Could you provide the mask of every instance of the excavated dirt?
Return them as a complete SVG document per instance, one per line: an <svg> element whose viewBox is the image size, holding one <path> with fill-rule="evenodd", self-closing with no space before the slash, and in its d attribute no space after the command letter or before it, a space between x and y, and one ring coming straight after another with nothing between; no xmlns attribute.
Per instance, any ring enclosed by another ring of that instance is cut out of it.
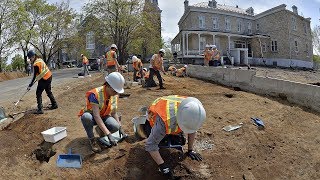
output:
<svg viewBox="0 0 320 180"><path fill-rule="evenodd" d="M163 179L157 171L157 167L149 155L144 149L144 141L137 140L133 135L132 118L138 115L138 111L141 106L150 104L156 97L174 94L184 95L197 97L204 104L207 114L207 118L204 124L198 132L195 150L202 154L203 162L197 162L185 157L180 162L177 150L161 149L161 154L174 170L176 179L299 179L320 179L320 155L319 114L291 104L281 98L268 98L245 92L224 87L194 79L164 76L166 90L147 90L137 86L124 90L131 96L119 99L119 110L122 114L123 128L130 136L128 140L98 154L92 154L85 132L77 115L79 110L85 105L84 95L87 90L99 86L103 83L103 78L87 79L82 83L69 83L70 88L63 91L58 96L59 109L51 111L46 110L44 115L27 114L18 121L13 123L0 133L0 167L1 179L131 179ZM70 147L74 153L83 155L83 165L81 169L61 169L56 166L56 160L59 154L66 154ZM66 138L52 145L44 144L41 132L54 126L66 126L68 134ZM259 130L251 121L250 117L258 117L263 120L266 126L264 130ZM36 149L44 149L41 156L49 156L56 152L47 163L45 157L42 163L36 158ZM223 126L243 124L241 128L230 132L222 130Z"/></svg>
<svg viewBox="0 0 320 180"><path fill-rule="evenodd" d="M23 72L2 72L4 73L0 73L0 82L3 81L14 79L24 77L28 76L27 75L27 74Z"/></svg>

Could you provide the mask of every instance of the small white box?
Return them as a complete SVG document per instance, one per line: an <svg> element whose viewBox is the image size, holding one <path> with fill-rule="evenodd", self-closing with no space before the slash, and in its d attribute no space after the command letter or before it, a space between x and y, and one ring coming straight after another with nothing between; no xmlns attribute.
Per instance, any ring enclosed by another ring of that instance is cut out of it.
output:
<svg viewBox="0 0 320 180"><path fill-rule="evenodd" d="M67 136L66 127L54 127L52 128L47 130L40 133L43 135L45 141L48 142L55 143L64 138Z"/></svg>

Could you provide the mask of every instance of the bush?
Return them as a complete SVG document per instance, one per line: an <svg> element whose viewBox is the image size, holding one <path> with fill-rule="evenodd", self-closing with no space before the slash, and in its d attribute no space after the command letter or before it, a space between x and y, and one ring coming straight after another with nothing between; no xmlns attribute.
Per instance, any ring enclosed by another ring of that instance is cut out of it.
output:
<svg viewBox="0 0 320 180"><path fill-rule="evenodd" d="M317 63L320 63L320 56L318 55L313 55L313 61Z"/></svg>

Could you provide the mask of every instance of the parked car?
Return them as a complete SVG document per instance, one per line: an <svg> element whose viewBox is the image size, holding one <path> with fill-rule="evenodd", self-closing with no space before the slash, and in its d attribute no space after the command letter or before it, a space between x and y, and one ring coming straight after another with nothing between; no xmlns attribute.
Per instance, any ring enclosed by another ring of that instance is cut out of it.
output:
<svg viewBox="0 0 320 180"><path fill-rule="evenodd" d="M62 64L63 66L69 68L76 67L76 62L77 64L76 60L67 60L69 61L64 61Z"/></svg>
<svg viewBox="0 0 320 180"><path fill-rule="evenodd" d="M100 63L99 65L98 60L98 58L91 58L87 59L89 60L89 70L99 70Z"/></svg>

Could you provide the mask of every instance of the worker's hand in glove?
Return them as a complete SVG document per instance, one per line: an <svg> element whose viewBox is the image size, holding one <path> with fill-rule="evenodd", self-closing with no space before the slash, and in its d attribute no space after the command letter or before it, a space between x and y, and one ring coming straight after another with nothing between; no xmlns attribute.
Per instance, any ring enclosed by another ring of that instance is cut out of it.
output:
<svg viewBox="0 0 320 180"><path fill-rule="evenodd" d="M119 130L119 134L121 138L127 138L128 137L128 133L127 135L123 130L121 126L120 126Z"/></svg>
<svg viewBox="0 0 320 180"><path fill-rule="evenodd" d="M164 163L163 163L159 165L159 170L163 176L164 176L169 179L173 179L173 173L170 169L169 166L168 166Z"/></svg>
<svg viewBox="0 0 320 180"><path fill-rule="evenodd" d="M30 91L31 87L29 85L27 88L27 91Z"/></svg>
<svg viewBox="0 0 320 180"><path fill-rule="evenodd" d="M111 133L107 135L110 142L111 146L117 146L117 142L113 136L112 137Z"/></svg>
<svg viewBox="0 0 320 180"><path fill-rule="evenodd" d="M187 152L187 156L188 156L193 160L202 161L202 158L200 154L192 150L190 150Z"/></svg>

